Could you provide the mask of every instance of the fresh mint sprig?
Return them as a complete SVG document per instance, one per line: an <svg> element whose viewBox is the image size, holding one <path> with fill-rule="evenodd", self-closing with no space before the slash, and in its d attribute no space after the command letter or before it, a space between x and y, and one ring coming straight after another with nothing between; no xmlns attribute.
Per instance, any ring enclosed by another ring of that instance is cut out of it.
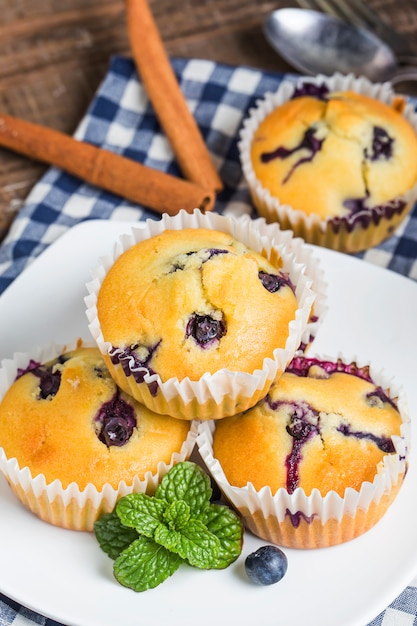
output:
<svg viewBox="0 0 417 626"><path fill-rule="evenodd" d="M95 524L95 534L100 546L114 561L113 571L116 579L123 585L140 592L156 587L170 576L185 562L192 566L204 569L222 569L231 564L241 554L243 527L238 517L229 507L210 503L212 492L209 477L199 465L188 461L177 464L164 476L153 497L145 494L129 494L120 499L114 511L101 517Z"/></svg>

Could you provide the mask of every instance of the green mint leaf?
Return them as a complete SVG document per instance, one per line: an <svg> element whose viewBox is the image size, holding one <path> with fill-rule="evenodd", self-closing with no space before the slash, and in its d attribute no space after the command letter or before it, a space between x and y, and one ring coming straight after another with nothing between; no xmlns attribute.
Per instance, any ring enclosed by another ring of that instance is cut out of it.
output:
<svg viewBox="0 0 417 626"><path fill-rule="evenodd" d="M190 518L190 508L186 502L181 500L170 503L166 508L164 514L164 521L168 526L170 528L176 530L180 530L186 525Z"/></svg>
<svg viewBox="0 0 417 626"><path fill-rule="evenodd" d="M137 591L142 591L155 587L172 575L184 560L192 566L205 569L215 568L220 569L229 566L241 553L243 530L239 517L228 507L209 503L212 492L209 477L199 465L188 461L177 464L166 474L153 497L142 494L129 494L120 499L114 512L103 516L96 522L94 530L100 546L114 561L114 575L120 583Z"/></svg>
<svg viewBox="0 0 417 626"><path fill-rule="evenodd" d="M206 512L203 521L207 527L207 529L219 539L220 547L217 558L212 562L211 567L215 569L221 569L225 568L238 558L242 550L243 536L243 526L238 516L229 507L222 505L212 504Z"/></svg>
<svg viewBox="0 0 417 626"><path fill-rule="evenodd" d="M162 546L169 551L180 555L181 547L181 533L175 530L170 528L163 524L161 524L156 530L154 534L154 540L157 544Z"/></svg>
<svg viewBox="0 0 417 626"><path fill-rule="evenodd" d="M136 529L138 533L150 538L153 537L155 529L164 521L164 514L167 504L165 501L143 494L133 493L122 497L117 504L116 509L117 514L124 525Z"/></svg>
<svg viewBox="0 0 417 626"><path fill-rule="evenodd" d="M190 513L192 517L197 517L208 507L212 491L210 483L210 479L203 469L195 463L188 461L183 461L172 467L162 480L156 492L155 497L162 499L170 503L178 500L182 500L188 504L190 508Z"/></svg>
<svg viewBox="0 0 417 626"><path fill-rule="evenodd" d="M114 563L114 574L119 583L136 591L139 592L156 587L175 572L183 561L178 555L168 551L163 546L156 544L153 540L143 536L139 536L130 546L121 553Z"/></svg>
<svg viewBox="0 0 417 626"><path fill-rule="evenodd" d="M94 527L95 536L102 550L112 559L116 559L122 551L128 547L134 540L138 538L138 534L136 530L128 528L121 523L120 519L115 512L104 514L104 515L95 522Z"/></svg>
<svg viewBox="0 0 417 626"><path fill-rule="evenodd" d="M157 543L162 545L169 550L177 553L191 565L203 569L209 568L213 562L217 559L220 547L220 541L214 534L208 531L206 527L200 520L190 519L185 527L179 532L171 529L164 525L160 525L155 532L154 539Z"/></svg>

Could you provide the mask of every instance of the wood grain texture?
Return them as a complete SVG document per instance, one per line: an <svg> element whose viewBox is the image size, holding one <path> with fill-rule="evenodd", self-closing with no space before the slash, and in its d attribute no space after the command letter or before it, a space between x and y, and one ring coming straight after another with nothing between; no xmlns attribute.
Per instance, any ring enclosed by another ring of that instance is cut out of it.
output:
<svg viewBox="0 0 417 626"><path fill-rule="evenodd" d="M106 73L112 54L130 55L124 0L6 0L2 0L0 16L0 111L68 133L72 134ZM268 45L262 35L261 26L264 18L270 11L287 6L297 6L296 0L182 0L150 0L153 13L168 53L172 56L206 58L235 65L244 65L278 71L288 71L292 69ZM45 170L45 166L6 150L0 150L0 240L4 237L14 217L30 190ZM417 36L417 0L368 0L368 4L405 34ZM410 93L417 93L415 85L409 85Z"/></svg>

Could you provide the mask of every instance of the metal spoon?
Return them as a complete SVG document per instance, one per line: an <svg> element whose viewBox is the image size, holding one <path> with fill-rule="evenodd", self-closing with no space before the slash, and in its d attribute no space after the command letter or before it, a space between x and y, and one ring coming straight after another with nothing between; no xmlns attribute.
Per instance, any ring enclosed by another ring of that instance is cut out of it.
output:
<svg viewBox="0 0 417 626"><path fill-rule="evenodd" d="M323 13L305 9L287 8L274 11L266 18L263 27L265 37L274 49L293 67L306 74L320 74L330 75L338 71L342 73L351 73L368 77L371 81L380 82L389 81L393 84L408 80L417 80L417 67L398 67L394 54L388 46L370 32Z"/></svg>

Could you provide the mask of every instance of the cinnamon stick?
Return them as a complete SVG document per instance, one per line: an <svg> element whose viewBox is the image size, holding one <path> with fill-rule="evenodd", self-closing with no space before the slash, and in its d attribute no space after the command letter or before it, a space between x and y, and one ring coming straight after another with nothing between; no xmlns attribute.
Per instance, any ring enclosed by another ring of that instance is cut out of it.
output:
<svg viewBox="0 0 417 626"><path fill-rule="evenodd" d="M51 129L4 114L0 114L0 145L30 158L54 165L96 186L161 213L175 214L182 209L191 212L196 208L206 211L214 207L215 193L211 188L204 189L196 184L159 171L112 152L75 139L58 131Z"/></svg>
<svg viewBox="0 0 417 626"><path fill-rule="evenodd" d="M215 168L196 122L187 104L169 60L156 24L147 0L126 0L127 24L131 48L134 60L142 81L161 125L170 142L184 176L205 188L220 190L224 186Z"/></svg>

